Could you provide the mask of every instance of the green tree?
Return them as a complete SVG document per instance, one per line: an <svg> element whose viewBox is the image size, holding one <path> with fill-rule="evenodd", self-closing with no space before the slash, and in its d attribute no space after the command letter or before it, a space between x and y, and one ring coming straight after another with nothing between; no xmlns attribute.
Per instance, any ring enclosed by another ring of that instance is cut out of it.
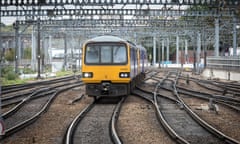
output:
<svg viewBox="0 0 240 144"><path fill-rule="evenodd" d="M14 32L14 29L12 25L6 25L2 23L1 24L1 32Z"/></svg>
<svg viewBox="0 0 240 144"><path fill-rule="evenodd" d="M32 49L29 47L24 49L24 53L23 56L24 54L24 59L31 59L31 57Z"/></svg>
<svg viewBox="0 0 240 144"><path fill-rule="evenodd" d="M15 50L14 50L11 48L8 49L10 50L7 50L5 54L5 59L8 61L12 61L10 62L14 61L15 54Z"/></svg>

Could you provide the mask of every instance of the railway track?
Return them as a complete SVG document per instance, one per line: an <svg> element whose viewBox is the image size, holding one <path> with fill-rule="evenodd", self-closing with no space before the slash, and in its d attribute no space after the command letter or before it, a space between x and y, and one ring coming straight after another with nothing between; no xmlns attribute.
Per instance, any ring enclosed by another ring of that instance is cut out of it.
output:
<svg viewBox="0 0 240 144"><path fill-rule="evenodd" d="M198 81L192 81L192 83L187 83L186 79L183 80L179 78L179 79L176 86L177 90L180 94L183 94L191 96L196 97L210 101L214 101L215 103L219 103L231 108L237 111L240 111L240 101L237 97L233 97L228 95L222 95L222 92L224 91L220 91L220 93L216 94L215 91L219 92L219 88L216 89L212 87L213 88L209 89L209 82L208 85L202 82L203 83L199 85ZM172 91L172 87L167 84L168 85L164 84L165 85L161 87L169 91ZM152 77L157 81L156 79L159 79L159 77ZM175 80L171 79L172 82L175 82L173 81ZM204 87L203 89L201 88ZM197 86L198 84L198 88ZM207 86L208 88L206 88Z"/></svg>
<svg viewBox="0 0 240 144"><path fill-rule="evenodd" d="M45 96L47 97L51 95L56 92L56 90L47 88L43 88L41 89L40 89L30 95L23 99L14 107L6 112L2 114L2 118L5 119L6 119L11 116L19 110L26 104L32 103L31 102L32 100L40 98L39 99L46 97Z"/></svg>
<svg viewBox="0 0 240 144"><path fill-rule="evenodd" d="M83 85L81 82L73 82L71 83L67 83L59 85L54 87L48 88L44 88L40 89L32 94L23 99L23 100L14 107L8 111L4 113L3 112L3 117L6 129L5 131L5 135L1 137L1 140L19 131L23 128L26 127L31 124L39 118L40 118L43 113L47 111L48 108L51 104L56 96L60 93L69 89Z"/></svg>
<svg viewBox="0 0 240 144"><path fill-rule="evenodd" d="M204 99L208 101L213 101L214 103L218 103L226 106L239 112L240 112L240 100L238 99L233 98L225 96L218 95L214 95L198 91L197 91L190 89L189 89L182 87L177 86L178 92L181 94L188 95L194 97L201 98L199 99Z"/></svg>
<svg viewBox="0 0 240 144"><path fill-rule="evenodd" d="M237 90L240 86L240 83L236 81L228 82L214 81L211 82L215 82L215 83L223 85L228 87L237 88Z"/></svg>
<svg viewBox="0 0 240 144"><path fill-rule="evenodd" d="M56 94L56 91L53 91L53 93L37 99L33 100L26 100L26 102L22 103L20 104L22 105L18 105L9 111L3 114L4 121L6 128L5 135L4 135L5 137L9 136L14 133L18 131L29 124L36 119L38 115L39 115L43 112L53 99L53 98Z"/></svg>
<svg viewBox="0 0 240 144"><path fill-rule="evenodd" d="M16 105L22 102L23 100L32 95L36 95L35 93L40 90L43 89L56 89L62 87L67 83L71 81L74 82L79 80L73 79L72 78L74 77L66 77L68 78L58 79L53 81L52 79L51 82L45 81L40 83L40 85L34 85L34 88L30 89L26 87L26 89L23 89L21 90L25 92L11 93L7 95L9 96L4 96L3 94L2 101L2 105L3 111L6 111L5 108L8 109L15 106ZM42 94L40 93L37 95L41 96ZM80 82L81 84L81 81Z"/></svg>
<svg viewBox="0 0 240 144"><path fill-rule="evenodd" d="M157 94L156 98L156 102L153 102L155 106L157 112L157 116L160 122L171 137L178 143L207 143L207 142L219 144L217 143L225 143L221 141L199 125L196 121L191 118L186 111L182 110L181 104L176 100L173 98L166 96L164 96ZM152 100L154 96L153 92L151 95L146 97L146 94L144 94L145 96L144 97L150 100ZM145 92L146 93L146 91L142 91L137 95L144 95L141 93ZM206 141L206 139L210 139L210 141ZM136 90L135 93L133 94L136 94Z"/></svg>
<svg viewBox="0 0 240 144"><path fill-rule="evenodd" d="M220 95L225 95L231 97L236 97L240 98L237 96L239 96L240 90L239 91L240 86L239 84L235 84L224 82L225 83L221 82L220 82L208 80L197 79L192 77L190 78L187 76L182 75L178 77L180 78L179 79L187 80L187 78L190 82L191 81L208 90L219 94Z"/></svg>
<svg viewBox="0 0 240 144"><path fill-rule="evenodd" d="M239 142L225 135L208 124L195 114L184 102L179 96L176 87L177 80L180 73L172 72L166 75L164 79L160 79L154 78L154 80L159 82L155 88L154 92L147 92L153 95L147 98L150 101L154 101L154 102L160 121L165 128L171 136L173 138L179 143L204 143L208 142L212 143L239 143ZM166 81L168 87L172 82L173 85L169 88L174 96L161 96L162 90L158 89L165 85ZM176 75L175 80L171 79L167 81L166 79L175 73ZM207 141L206 142L206 138L211 138ZM185 109L184 113L181 109ZM213 140L211 142L209 140Z"/></svg>
<svg viewBox="0 0 240 144"><path fill-rule="evenodd" d="M192 81L192 83L186 84L183 82L183 76L181 75L179 80L178 81L178 85L176 85L177 89L178 89L179 93L188 95L196 97L210 101L215 101L213 102L218 103L224 105L233 109L239 112L240 110L240 99L234 94L230 92L229 94L229 91L226 85L226 88L217 87L216 85L211 86L212 84L212 82L208 80L202 80L199 82L200 80L194 79L190 80ZM196 89L196 84L203 88L205 89L198 90L200 89ZM240 85L235 85L235 89L237 86L239 86L240 89ZM222 84L229 85L226 82ZM185 78L184 76L184 80L186 80ZM230 85L232 85L231 82Z"/></svg>
<svg viewBox="0 0 240 144"><path fill-rule="evenodd" d="M176 87L178 79L179 79L180 73L180 71L176 76L173 87L175 96L177 97L180 102L181 100L181 102L188 113L196 120L205 128L210 132L216 136L220 139L225 143L240 143L240 142L226 135L215 128L213 127L208 123L202 119L195 113L190 109L190 108L183 100L179 95Z"/></svg>
<svg viewBox="0 0 240 144"><path fill-rule="evenodd" d="M120 101L115 99L114 102L110 100L110 104L108 98L107 103L103 100L100 98L101 99L97 99L87 106L83 111L78 114L69 126L67 130L65 139L64 143L69 144L78 143L76 142L85 143L121 143L121 141L117 134L116 127L116 121L117 121L121 106L125 98L122 98Z"/></svg>
<svg viewBox="0 0 240 144"><path fill-rule="evenodd" d="M208 83L215 86L221 88L219 89L223 89L223 90L228 92L228 93L237 95L239 96L240 89L239 91L240 85L236 85L225 83L218 82L214 81L204 80L200 80L200 82L204 82L205 84Z"/></svg>
<svg viewBox="0 0 240 144"><path fill-rule="evenodd" d="M156 120L154 116L150 118L155 120L157 124L152 127L155 131L159 131L157 136L158 138L161 132L168 133L171 138L178 143L210 143L208 142L217 143L240 143L232 138L232 134L224 131L221 127L222 123L228 124L229 121L234 128L234 124L237 130L238 124L227 120L228 117L221 117L222 113L217 114L211 111L207 113L210 119L217 119L219 123L214 123L205 118L203 111L196 110L194 106L204 103L208 104L209 99L213 98L213 103L220 96L207 93L206 91L199 94L190 89L188 89L182 85L179 87L179 81L180 73L174 71L169 73L156 71L157 72L151 71L143 84L142 88L134 90L133 95L137 95L149 101L152 105L151 107L154 108L160 122L166 130L164 132L162 128ZM70 143L82 142L83 143L128 143L128 141L132 142L133 141L125 136L122 138L125 129L121 128L120 135L123 141L119 138L116 128L116 122L118 118L119 111L114 111L114 109L120 109L121 105L116 103L96 102L89 111L83 118L76 118L76 122L80 124L73 124L73 130L70 139ZM63 88L61 87L53 87L55 88L47 87L48 88L42 86L23 98L28 102L24 102L23 106L18 107L24 107L25 103L32 103L32 101L39 99L44 97L46 91L50 93L52 89L52 94ZM68 124L76 113L72 115L63 126L64 128ZM230 102L235 100L229 96L226 100ZM12 111L13 116L21 110ZM203 100L197 100L199 96L204 97ZM140 108L148 109L148 112L153 110L141 106ZM62 136L59 135L58 142L62 140ZM37 120L42 114L32 121L29 124ZM73 109L71 107L75 104L69 104L69 109ZM159 142L159 138L156 139L151 142ZM121 122L127 119L120 117ZM191 103L195 99L200 102ZM191 114L188 109L192 110L195 113ZM136 132L143 132L136 128ZM215 132L216 128L222 132ZM67 143L67 138L65 137L64 143ZM148 131L150 134L153 137L152 131ZM230 108L226 113L230 114ZM131 126L131 125L125 125L125 128ZM224 135L226 132L230 137ZM42 113L46 112L47 108L42 112ZM199 116L200 121L196 120ZM11 115L5 119L11 118ZM222 119L226 119L226 121L221 121ZM209 139L212 141L203 141ZM205 92L207 96L203 96ZM224 108L220 107L220 111ZM125 118L128 114L124 114ZM206 128L209 124L210 128ZM130 127L127 131L131 131ZM74 103L75 99L71 101ZM234 130L233 128L229 127L230 129ZM41 140L37 139L39 143ZM141 91L147 89L147 91ZM128 105L132 107L132 104ZM36 113L40 111L40 108ZM137 121L137 122L142 124L141 122ZM150 127L148 125L144 127ZM79 104L77 101L76 105ZM33 97L27 99L28 97ZM45 101L47 101L46 97Z"/></svg>
<svg viewBox="0 0 240 144"><path fill-rule="evenodd" d="M9 96L10 98L9 94L12 95L18 95L19 93L22 94L29 94L29 91L34 91L35 86L36 87L49 85L62 82L70 81L76 79L76 76L67 76L69 77L56 78L56 79L40 81L31 83L24 84L10 85L6 86L2 86L2 93L3 97L7 97ZM7 99L9 98L4 98L1 100Z"/></svg>

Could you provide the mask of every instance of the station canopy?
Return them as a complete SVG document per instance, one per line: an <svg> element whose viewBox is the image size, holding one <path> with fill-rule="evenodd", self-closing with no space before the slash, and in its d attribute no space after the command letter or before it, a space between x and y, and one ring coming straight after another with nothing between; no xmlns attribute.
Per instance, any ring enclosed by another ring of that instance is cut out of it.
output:
<svg viewBox="0 0 240 144"><path fill-rule="evenodd" d="M208 39L214 40L215 22L216 18L220 20L220 32L225 34L225 38L230 36L234 26L239 25L240 1L238 0L1 0L0 4L1 16L1 22L5 19L12 19L15 21L14 25L36 25L39 23L42 31L46 31L46 34L64 30L65 31L72 31L90 37L94 35L111 34L116 35L120 35L138 38L155 35L156 36L166 37L178 35L191 37L197 34L196 32L204 33Z"/></svg>

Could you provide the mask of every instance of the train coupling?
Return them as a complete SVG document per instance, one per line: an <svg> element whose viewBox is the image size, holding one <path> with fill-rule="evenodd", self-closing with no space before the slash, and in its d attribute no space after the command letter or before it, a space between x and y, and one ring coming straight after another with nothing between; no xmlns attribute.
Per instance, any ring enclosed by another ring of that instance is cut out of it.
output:
<svg viewBox="0 0 240 144"><path fill-rule="evenodd" d="M109 94L110 88L110 84L111 86L110 82L103 82L102 85L102 94Z"/></svg>

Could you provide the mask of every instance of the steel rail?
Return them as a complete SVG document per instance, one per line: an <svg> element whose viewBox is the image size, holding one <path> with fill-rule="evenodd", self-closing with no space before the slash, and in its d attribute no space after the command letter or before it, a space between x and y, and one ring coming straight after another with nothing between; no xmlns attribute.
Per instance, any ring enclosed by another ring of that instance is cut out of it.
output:
<svg viewBox="0 0 240 144"><path fill-rule="evenodd" d="M126 98L126 97L127 96L123 97L119 103L116 105L118 106L116 106L111 118L110 128L110 132L112 140L115 144L122 144L122 141L119 137L117 133L116 127L116 123L118 119L121 109L122 105Z"/></svg>
<svg viewBox="0 0 240 144"><path fill-rule="evenodd" d="M97 99L94 99L94 101L84 108L74 119L69 125L66 132L63 143L68 144L73 144L73 136L75 132L76 128L76 127L79 123L87 114L93 108L97 102L101 100L101 98ZM116 127L115 129L116 122L118 118L121 107L123 103L126 98L125 97L120 100L117 105L114 109L114 111L111 117L111 119L109 123L109 127L110 135L112 141L117 144L121 144L122 143L120 139L117 134Z"/></svg>
<svg viewBox="0 0 240 144"><path fill-rule="evenodd" d="M30 118L21 122L14 126L10 128L5 130L5 136L4 134L1 138L0 136L0 140L2 140L11 135L17 132L18 131L19 131L31 124L35 121L40 118L43 113L46 112L50 105L56 97L56 96L62 92L66 91L66 90L82 85L80 84L73 84L65 88L57 90L56 91L55 93L51 95L51 96L39 112L34 115Z"/></svg>
<svg viewBox="0 0 240 144"><path fill-rule="evenodd" d="M153 100L152 100L149 98L143 96L143 95L133 92L134 95L140 96L140 97L145 99L152 103L153 107L154 106L156 113L157 118L158 120L162 125L167 132L170 136L173 139L177 142L181 144L189 144L186 140L179 136L170 126L165 119L162 113L159 108L158 104ZM154 98L154 92L147 92L146 90L147 93L153 95ZM173 99L169 99L172 100L176 102L177 101ZM143 90L141 90L141 89L139 90L146 92ZM155 94L157 95L156 92Z"/></svg>
<svg viewBox="0 0 240 144"><path fill-rule="evenodd" d="M56 79L43 81L30 83L24 84L11 85L3 87L2 95L3 94L5 94L15 92L26 89L27 88L31 88L35 86L41 85L45 85L52 84L57 82L61 82L66 81L71 79L75 79L74 78L73 76L68 76L70 77L65 77ZM8 98L3 98L3 100L7 99Z"/></svg>
<svg viewBox="0 0 240 144"><path fill-rule="evenodd" d="M182 99L179 95L177 90L176 87L177 82L179 78L180 73L178 73L174 82L173 89L175 90L173 90L175 95L182 104L184 108L192 117L194 119L205 128L210 132L216 136L220 139L226 142L226 143L233 144L239 144L240 142L239 142L236 140L224 134L218 130L213 127L205 121L199 117L196 113L194 113L191 109Z"/></svg>
<svg viewBox="0 0 240 144"><path fill-rule="evenodd" d="M157 91L160 85L162 85L167 78L171 73L169 71L166 76L161 80L159 80L157 86L156 84L154 92L150 93L153 95L153 104L155 108L158 119L168 133L174 140L181 144L189 144L189 142L182 137L177 134L167 122L164 117L162 112L160 110L157 99ZM174 99L169 98L171 99L169 100L173 100L173 101L178 103L178 101Z"/></svg>
<svg viewBox="0 0 240 144"><path fill-rule="evenodd" d="M36 94L41 93L45 91L47 92L44 93L44 97L45 96L49 95L55 92L57 90L46 91L49 89L45 89L41 91L36 91L38 92L34 93L31 95L25 98L19 103L11 109L8 111L2 114L2 118L5 119L6 119L15 113L26 103L32 99L33 99L34 95L38 95Z"/></svg>
<svg viewBox="0 0 240 144"><path fill-rule="evenodd" d="M65 138L65 142L63 143L68 144L73 144L73 136L76 126L79 122L80 121L81 121L86 114L93 108L96 102L96 100L95 100L91 103L83 110L76 116L67 129L67 132Z"/></svg>
<svg viewBox="0 0 240 144"><path fill-rule="evenodd" d="M235 104L233 106L233 104L220 99L214 99L214 102L224 105L230 108L239 112L240 112L240 107L234 106ZM187 95L194 97L195 97L206 100L210 101L211 98L209 97L204 96L200 94L201 95L197 94L194 94L190 92L179 90L178 89L178 93L184 94ZM167 88L161 87L168 90L171 90Z"/></svg>
<svg viewBox="0 0 240 144"><path fill-rule="evenodd" d="M24 95L32 95L33 92L34 94L36 90L32 90L29 92L27 92L14 95L5 97L2 99L3 104L2 102L2 107L8 106L8 105L12 104L16 104L20 102L27 97ZM47 82L46 84L45 82L45 85L48 85L48 87L46 88L53 89L60 87L65 86L65 83L56 85L54 86L49 86ZM22 99L11 102L6 102L17 98L21 97L20 98ZM82 81L79 81L76 83L83 84ZM58 82L64 82L65 80L61 81ZM40 89L44 89L44 87L43 87ZM77 82L74 82L71 84L75 83ZM67 80L69 80L68 78Z"/></svg>
<svg viewBox="0 0 240 144"><path fill-rule="evenodd" d="M225 89L226 90L230 93L232 94L236 94L240 92L239 87L240 89L240 86L238 87L231 88L231 86L228 86L223 83L223 84L215 82L214 82L207 80L201 80L194 78L192 78L188 79L197 83L197 84L207 89L212 90L214 91L223 93ZM224 90L217 90L213 88L207 87L206 85L202 84L201 85L201 81L202 83L206 83L214 85L223 89ZM186 78L185 76L181 76L181 77L186 79Z"/></svg>
<svg viewBox="0 0 240 144"><path fill-rule="evenodd" d="M166 76L161 80L160 80L158 84L156 85L155 90L153 93L154 99L154 104L156 108L158 115L159 118L161 122L165 128L171 136L173 138L179 143L184 144L189 144L189 142L175 132L172 128L167 122L164 117L162 112L160 110L157 99L157 91L160 85L161 86L163 84L170 75L173 72L168 72Z"/></svg>
<svg viewBox="0 0 240 144"><path fill-rule="evenodd" d="M205 96L210 97L217 99L224 100L224 101L235 102L240 104L240 100L235 98L225 96L219 95L215 95L199 91L197 91L190 89L180 86L177 85L176 88L179 88L177 89L188 91L193 93L197 93Z"/></svg>
<svg viewBox="0 0 240 144"><path fill-rule="evenodd" d="M174 82L173 87L174 88L167 88L163 86L161 85L163 84L158 84L160 87L165 88L171 91L173 91L174 94L180 102L185 110L189 113L192 118L194 119L202 126L210 132L216 136L221 140L227 143L234 144L239 144L240 142L239 142L236 140L228 136L227 136L221 132L214 128L206 122L203 120L188 107L180 97L178 94L178 92L176 88L177 81L179 78L180 73L178 72L176 76L175 80L170 80ZM165 77L168 77L170 73L167 73L169 74ZM164 81L163 79L162 82Z"/></svg>
<svg viewBox="0 0 240 144"><path fill-rule="evenodd" d="M30 83L25 84L21 84L9 85L3 86L3 90L7 90L21 87L30 86L33 84L41 84L47 82L55 82L55 81L67 79L72 78L72 76L67 76L69 77L55 78L57 79L47 80L41 81Z"/></svg>
<svg viewBox="0 0 240 144"><path fill-rule="evenodd" d="M226 106L234 110L239 111L240 111L240 108L236 106L233 106L233 104L235 105L240 103L227 102L222 99L217 99L213 97L210 96L212 95L208 94L204 95L202 92L196 91L191 90L187 91L189 89L184 90L182 89L178 89L178 93L184 94L187 95L194 97L196 97L201 99L208 100L209 102L210 98L210 97L213 98L214 98L214 100L215 102ZM173 90L173 88L165 86L160 86L161 88L166 90L171 91Z"/></svg>

